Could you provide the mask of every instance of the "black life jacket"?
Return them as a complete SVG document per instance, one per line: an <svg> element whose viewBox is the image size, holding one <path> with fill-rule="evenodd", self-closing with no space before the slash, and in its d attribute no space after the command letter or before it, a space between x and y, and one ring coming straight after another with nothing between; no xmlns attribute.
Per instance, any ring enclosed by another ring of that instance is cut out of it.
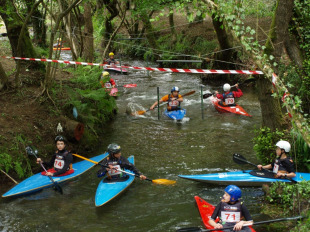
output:
<svg viewBox="0 0 310 232"><path fill-rule="evenodd" d="M65 156L70 153L67 150L63 152L56 151L54 155L55 155L54 168L57 171L63 169L63 168L65 164ZM72 168L72 164L70 164L68 169L65 171L71 170Z"/></svg>
<svg viewBox="0 0 310 232"><path fill-rule="evenodd" d="M234 204L230 204L226 202L222 202L221 205L219 212L219 215L223 223L224 222L238 222L240 221L242 217L241 212L241 204L243 204L239 201L238 201Z"/></svg>
<svg viewBox="0 0 310 232"><path fill-rule="evenodd" d="M224 102L226 106L235 106L235 101L234 94L231 92L227 93L228 94L223 93L223 104Z"/></svg>

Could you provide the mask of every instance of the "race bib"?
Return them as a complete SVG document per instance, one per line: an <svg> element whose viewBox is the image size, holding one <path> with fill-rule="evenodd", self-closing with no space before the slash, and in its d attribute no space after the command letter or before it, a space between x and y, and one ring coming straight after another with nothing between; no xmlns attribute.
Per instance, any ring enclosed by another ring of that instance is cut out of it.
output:
<svg viewBox="0 0 310 232"><path fill-rule="evenodd" d="M55 159L54 166L54 168L61 169L64 167L64 160Z"/></svg>
<svg viewBox="0 0 310 232"><path fill-rule="evenodd" d="M277 174L279 169L279 165L275 163L273 169L273 173Z"/></svg>
<svg viewBox="0 0 310 232"><path fill-rule="evenodd" d="M226 97L225 102L227 105L234 104L235 104L235 102L234 98L227 98Z"/></svg>
<svg viewBox="0 0 310 232"><path fill-rule="evenodd" d="M176 100L171 101L169 102L169 106L178 106L179 104L180 103Z"/></svg>
<svg viewBox="0 0 310 232"><path fill-rule="evenodd" d="M222 211L221 213L221 217L222 221L227 222L239 222L240 220L240 212L234 212Z"/></svg>
<svg viewBox="0 0 310 232"><path fill-rule="evenodd" d="M108 172L110 176L116 175L120 175L122 173L118 170L121 170L120 165L117 165L113 166L113 169L110 169Z"/></svg>
<svg viewBox="0 0 310 232"><path fill-rule="evenodd" d="M112 86L110 82L106 82L105 84L105 88L112 88Z"/></svg>
<svg viewBox="0 0 310 232"><path fill-rule="evenodd" d="M115 63L110 63L111 68L112 67L115 67Z"/></svg>

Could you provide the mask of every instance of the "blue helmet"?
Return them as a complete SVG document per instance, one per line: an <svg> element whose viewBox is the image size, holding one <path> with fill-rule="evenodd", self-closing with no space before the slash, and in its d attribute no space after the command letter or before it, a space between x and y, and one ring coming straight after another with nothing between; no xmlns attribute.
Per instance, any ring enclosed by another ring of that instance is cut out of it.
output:
<svg viewBox="0 0 310 232"><path fill-rule="evenodd" d="M180 91L178 87L176 86L174 86L171 90L171 92L177 91L178 93Z"/></svg>
<svg viewBox="0 0 310 232"><path fill-rule="evenodd" d="M234 202L239 200L239 198L241 198L242 193L240 188L235 185L230 185L225 188L225 192L229 194L231 198L230 199L231 202Z"/></svg>

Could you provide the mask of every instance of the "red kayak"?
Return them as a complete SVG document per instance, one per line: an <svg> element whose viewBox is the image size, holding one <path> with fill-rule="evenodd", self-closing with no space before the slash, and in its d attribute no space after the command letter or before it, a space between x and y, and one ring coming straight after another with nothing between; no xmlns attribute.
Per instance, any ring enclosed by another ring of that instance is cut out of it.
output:
<svg viewBox="0 0 310 232"><path fill-rule="evenodd" d="M218 104L220 103L217 103L221 100L213 96L211 96L210 99L216 110L221 113L226 113L228 112L237 114L245 116L252 117L252 116L245 111L242 107L236 104L236 106L227 106L225 107Z"/></svg>
<svg viewBox="0 0 310 232"><path fill-rule="evenodd" d="M198 196L195 196L195 198L200 214L205 227L207 228L205 229L214 229L208 222L215 208L216 207L212 205L204 200ZM252 232L256 232L255 231L252 227L253 226L249 226ZM218 232L223 232L220 230L215 230ZM216 222L218 222L219 218L218 219L217 217Z"/></svg>

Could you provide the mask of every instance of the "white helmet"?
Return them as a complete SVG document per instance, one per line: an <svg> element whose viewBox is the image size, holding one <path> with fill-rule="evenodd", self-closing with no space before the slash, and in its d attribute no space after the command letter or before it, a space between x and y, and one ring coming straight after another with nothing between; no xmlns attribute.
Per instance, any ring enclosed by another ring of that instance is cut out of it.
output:
<svg viewBox="0 0 310 232"><path fill-rule="evenodd" d="M291 148L291 146L289 142L280 140L280 141L277 142L276 145L278 147L285 150L286 153L289 153Z"/></svg>
<svg viewBox="0 0 310 232"><path fill-rule="evenodd" d="M227 83L223 85L223 89L225 92L230 91L231 87L230 84Z"/></svg>

